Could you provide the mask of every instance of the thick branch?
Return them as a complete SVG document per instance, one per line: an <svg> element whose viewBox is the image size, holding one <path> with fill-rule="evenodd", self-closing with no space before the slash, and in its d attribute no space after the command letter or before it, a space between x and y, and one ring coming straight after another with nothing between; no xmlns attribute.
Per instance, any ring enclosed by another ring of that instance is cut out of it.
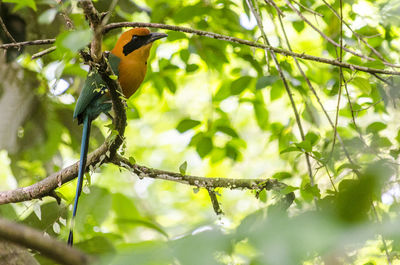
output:
<svg viewBox="0 0 400 265"><path fill-rule="evenodd" d="M72 265L88 264L90 260L90 257L76 249L69 247L68 245L50 237L45 235L41 232L26 226L19 224L0 218L0 238L37 251L61 264Z"/></svg>
<svg viewBox="0 0 400 265"><path fill-rule="evenodd" d="M0 192L0 205L3 204L19 202L42 198L42 197L47 196L55 189L65 183L72 180L77 177L79 162L76 163L59 171L40 181L30 186L24 187L9 191L4 191ZM106 154L109 149L109 142L107 141L98 148L93 152L88 155L87 164L86 170L87 169L96 167L100 165L104 162L106 158Z"/></svg>
<svg viewBox="0 0 400 265"><path fill-rule="evenodd" d="M113 121L115 128L119 134L115 139L114 138L110 147L110 153L109 157L113 158L117 150L122 143L125 130L127 124L126 119L127 121L126 113L123 101L125 100L122 93L122 89L117 81L111 79L110 76L114 76L113 72L107 61L105 60L103 55L99 72L104 82L106 82L108 89L109 89L113 105L113 108L115 112L115 116Z"/></svg>
<svg viewBox="0 0 400 265"><path fill-rule="evenodd" d="M22 247L8 241L0 239L0 260L3 264L16 265L40 265L38 262L29 251L28 249Z"/></svg>
<svg viewBox="0 0 400 265"><path fill-rule="evenodd" d="M302 53L298 53L279 48L273 47L269 45L265 45L247 40L242 39L238 38L205 31L184 27L155 23L133 22L121 22L117 23L111 23L107 25L103 29L105 33L111 30L116 28L127 27L145 27L165 29L170 30L194 34L207 37L231 42L245 45L258 48L264 49L287 56L299 58L342 67L347 68L353 70L358 70L363 72L384 74L391 75L400 75L400 72L395 71L372 68L348 63L326 58L309 55Z"/></svg>
<svg viewBox="0 0 400 265"><path fill-rule="evenodd" d="M91 0L82 0L84 1L80 1L81 5L86 16L92 29L93 33L93 38L91 42L91 55L93 59L95 62L99 62L101 60L102 54L102 27L100 15L94 6Z"/></svg>

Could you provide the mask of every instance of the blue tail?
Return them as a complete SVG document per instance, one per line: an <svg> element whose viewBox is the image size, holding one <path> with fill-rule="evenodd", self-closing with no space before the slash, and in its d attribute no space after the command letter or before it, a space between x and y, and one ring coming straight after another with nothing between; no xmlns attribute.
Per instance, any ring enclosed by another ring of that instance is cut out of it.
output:
<svg viewBox="0 0 400 265"><path fill-rule="evenodd" d="M81 193L83 181L83 177L85 172L87 157L89 141L91 124L92 120L90 119L89 115L85 115L83 122L83 129L81 147L80 155L80 159L77 185L75 198L72 218L70 226L70 231L68 239L68 245L72 246L73 244L73 231L74 223L78 205L78 201Z"/></svg>

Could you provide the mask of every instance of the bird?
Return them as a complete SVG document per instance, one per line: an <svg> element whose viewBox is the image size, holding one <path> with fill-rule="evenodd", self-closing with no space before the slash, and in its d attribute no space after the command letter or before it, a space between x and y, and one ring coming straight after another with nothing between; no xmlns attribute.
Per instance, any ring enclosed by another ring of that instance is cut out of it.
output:
<svg viewBox="0 0 400 265"><path fill-rule="evenodd" d="M124 97L128 98L136 92L143 81L147 70L147 62L153 42L162 38L167 37L167 34L150 32L148 28L133 28L121 34L114 47L108 55L108 60L113 72L117 75ZM78 201L81 193L83 181L83 176L85 172L91 125L92 121L102 113L108 114L112 107L106 84L102 79L100 75L95 69L90 69L75 107L73 118L78 120L78 124L83 124L83 128L81 144L78 178L68 241L68 245L73 246L73 233L74 221L77 213Z"/></svg>

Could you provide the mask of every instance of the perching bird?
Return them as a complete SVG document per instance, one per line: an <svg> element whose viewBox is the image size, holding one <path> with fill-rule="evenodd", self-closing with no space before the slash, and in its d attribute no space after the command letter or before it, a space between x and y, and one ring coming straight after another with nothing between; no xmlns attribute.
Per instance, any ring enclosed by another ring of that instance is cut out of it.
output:
<svg viewBox="0 0 400 265"><path fill-rule="evenodd" d="M128 98L135 93L144 79L147 69L147 61L153 41L168 36L164 33L151 33L147 28L135 28L123 33L119 38L108 59L111 67L114 73L119 76L118 79L125 97ZM78 124L83 123L83 127L78 178L70 231L68 241L69 246L73 244L73 232L74 220L76 215L79 197L81 193L84 171L85 173L90 132L91 122L103 112L108 113L111 109L110 96L106 92L107 86L95 69L89 72L81 93L77 101L73 117L78 119Z"/></svg>

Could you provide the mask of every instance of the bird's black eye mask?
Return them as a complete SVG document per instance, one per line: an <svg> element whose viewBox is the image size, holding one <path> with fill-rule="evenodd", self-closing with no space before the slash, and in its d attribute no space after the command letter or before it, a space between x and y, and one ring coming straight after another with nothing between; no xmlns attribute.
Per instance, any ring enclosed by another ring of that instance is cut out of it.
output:
<svg viewBox="0 0 400 265"><path fill-rule="evenodd" d="M131 40L125 45L123 47L123 52L125 56L145 45L151 42L151 34L146 35L142 36L138 35L133 35Z"/></svg>

